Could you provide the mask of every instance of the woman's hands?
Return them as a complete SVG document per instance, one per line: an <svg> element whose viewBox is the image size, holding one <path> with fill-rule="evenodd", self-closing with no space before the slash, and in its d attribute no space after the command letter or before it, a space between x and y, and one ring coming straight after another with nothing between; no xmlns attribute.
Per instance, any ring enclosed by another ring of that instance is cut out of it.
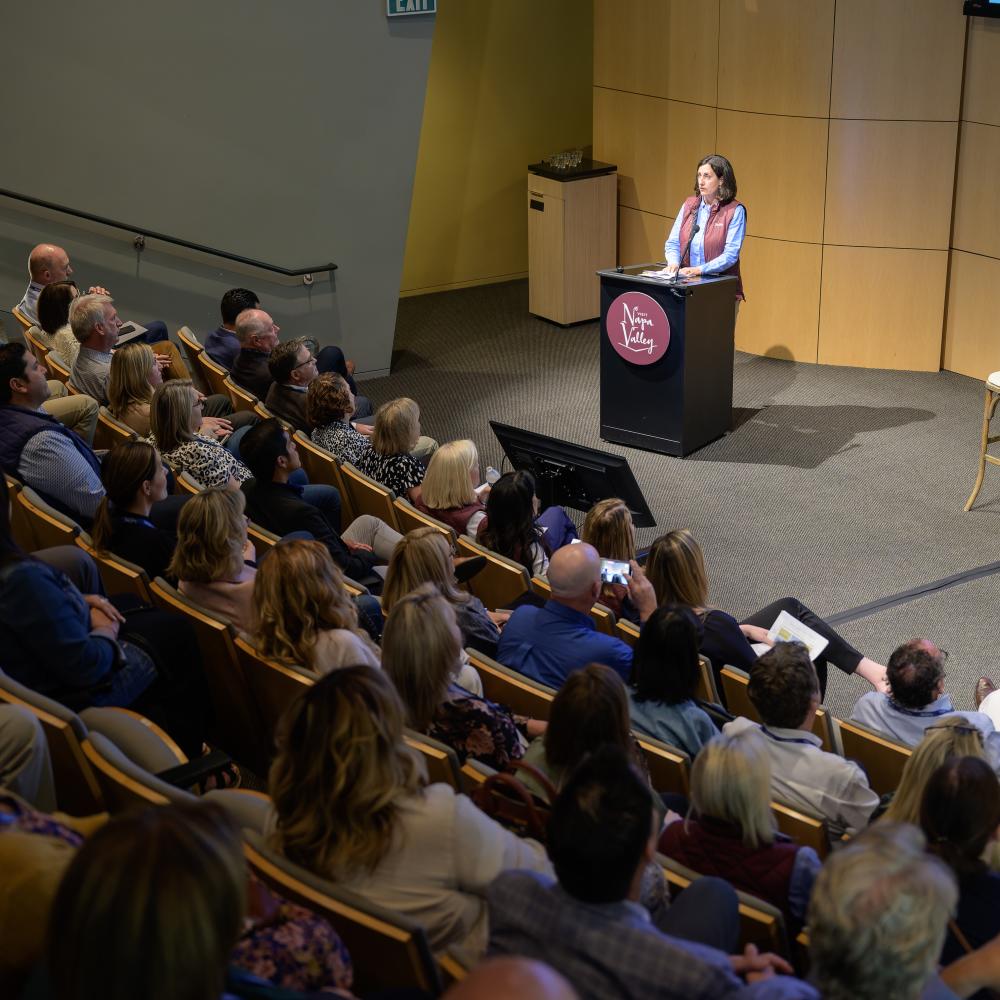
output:
<svg viewBox="0 0 1000 1000"><path fill-rule="evenodd" d="M125 621L124 617L107 598L100 595L83 595L84 599L90 610L90 620L92 629L102 628L113 633L116 638L121 624Z"/></svg>
<svg viewBox="0 0 1000 1000"><path fill-rule="evenodd" d="M740 629L749 642L754 643L761 643L769 646L773 646L774 642L769 636L767 629L757 626L746 624L740 624Z"/></svg>

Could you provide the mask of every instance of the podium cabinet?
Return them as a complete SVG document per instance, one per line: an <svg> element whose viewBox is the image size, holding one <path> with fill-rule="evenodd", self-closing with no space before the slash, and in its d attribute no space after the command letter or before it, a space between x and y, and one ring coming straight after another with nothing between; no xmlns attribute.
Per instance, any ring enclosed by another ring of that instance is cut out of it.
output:
<svg viewBox="0 0 1000 1000"><path fill-rule="evenodd" d="M557 170L541 163L530 165L527 186L529 281L529 312L562 325L595 319L600 313L599 283L595 272L616 264L617 177L615 165L584 159L578 167Z"/></svg>
<svg viewBox="0 0 1000 1000"><path fill-rule="evenodd" d="M659 265L600 271L601 329L600 437L605 440L681 457L720 437L731 428L732 408L736 277L729 276L668 282L640 276L639 271Z"/></svg>

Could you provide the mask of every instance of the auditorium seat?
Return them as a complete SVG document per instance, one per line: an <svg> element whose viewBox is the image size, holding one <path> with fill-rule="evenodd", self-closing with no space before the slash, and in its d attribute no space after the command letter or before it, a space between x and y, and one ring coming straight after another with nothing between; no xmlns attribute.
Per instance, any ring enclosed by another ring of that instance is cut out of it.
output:
<svg viewBox="0 0 1000 1000"><path fill-rule="evenodd" d="M110 597L119 594L132 594L144 604L152 604L150 589L150 579L144 569L108 551L100 552L96 549L89 534L82 531L75 539L76 545L89 554L95 561L105 590Z"/></svg>
<svg viewBox="0 0 1000 1000"><path fill-rule="evenodd" d="M839 720L839 731L845 757L855 760L865 769L872 789L880 795L895 791L899 784L905 764L912 754L911 750L856 722Z"/></svg>
<svg viewBox="0 0 1000 1000"><path fill-rule="evenodd" d="M484 695L489 699L510 709L515 713L541 720L547 720L556 691L506 666L470 647L466 651L472 665L478 672L482 682Z"/></svg>
<svg viewBox="0 0 1000 1000"><path fill-rule="evenodd" d="M397 497L394 502L395 511L400 532L404 534L422 527L431 527L447 537L453 548L457 547L457 534L454 528L419 510L403 497Z"/></svg>
<svg viewBox="0 0 1000 1000"><path fill-rule="evenodd" d="M975 502L982 486L984 478L986 464L1000 465L1000 459L988 453L989 445L1000 440L1000 435L990 436L989 432L991 421L995 413L998 401L1000 401L1000 370L989 375L985 381L984 413L981 431L979 461L976 481L972 492L963 508L967 513Z"/></svg>
<svg viewBox="0 0 1000 1000"><path fill-rule="evenodd" d="M365 514L374 516L382 520L391 527L398 530L395 509L393 505L395 497L392 491L358 470L351 463L342 463L339 468L345 490L355 517Z"/></svg>
<svg viewBox="0 0 1000 1000"><path fill-rule="evenodd" d="M68 516L56 510L44 501L29 486L24 486L17 493L16 499L26 517L33 542L31 551L63 545L73 545L76 538L81 532L80 526Z"/></svg>
<svg viewBox="0 0 1000 1000"><path fill-rule="evenodd" d="M132 428L115 418L107 408L102 405L99 410L98 419L94 437L93 447L95 451L109 450L119 443L138 439L138 435Z"/></svg>
<svg viewBox="0 0 1000 1000"><path fill-rule="evenodd" d="M302 431L296 431L293 436L304 468L310 483L334 486L340 494L342 509L342 524L349 525L357 515L345 485L339 464L334 455L317 445Z"/></svg>

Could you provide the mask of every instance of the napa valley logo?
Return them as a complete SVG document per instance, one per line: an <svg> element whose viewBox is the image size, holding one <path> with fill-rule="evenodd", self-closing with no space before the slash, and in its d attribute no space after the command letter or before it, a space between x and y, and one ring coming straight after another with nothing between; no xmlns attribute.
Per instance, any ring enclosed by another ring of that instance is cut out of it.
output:
<svg viewBox="0 0 1000 1000"><path fill-rule="evenodd" d="M652 364L664 355L669 345L670 329L667 317L663 309L652 297L640 292L627 292L618 296L609 307L606 318L606 333L613 347L619 355L633 364L644 365Z"/></svg>

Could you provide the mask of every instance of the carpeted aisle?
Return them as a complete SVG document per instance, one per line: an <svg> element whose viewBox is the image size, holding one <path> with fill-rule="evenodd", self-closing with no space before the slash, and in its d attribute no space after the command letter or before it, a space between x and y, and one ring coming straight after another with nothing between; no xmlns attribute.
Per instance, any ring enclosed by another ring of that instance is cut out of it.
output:
<svg viewBox="0 0 1000 1000"><path fill-rule="evenodd" d="M1000 559L1000 472L990 468L977 507L967 515L961 510L974 481L982 403L982 382L949 373L913 373L819 366L736 354L733 432L683 460L600 442L598 435L598 322L563 330L527 314L527 282L521 281L400 300L393 374L363 384L377 404L404 393L420 401L424 431L441 441L468 436L477 442L483 462L499 466L501 452L487 425L490 417L627 456L659 526L639 531L641 546L672 527L689 527L705 548L715 605L743 616L784 594L794 594L825 616ZM1000 644L1000 577L992 577L852 622L844 633L877 658L884 658L900 640L924 633L951 651L948 686L965 706L975 677L993 670ZM834 670L827 700L838 713L846 710L852 685Z"/></svg>

